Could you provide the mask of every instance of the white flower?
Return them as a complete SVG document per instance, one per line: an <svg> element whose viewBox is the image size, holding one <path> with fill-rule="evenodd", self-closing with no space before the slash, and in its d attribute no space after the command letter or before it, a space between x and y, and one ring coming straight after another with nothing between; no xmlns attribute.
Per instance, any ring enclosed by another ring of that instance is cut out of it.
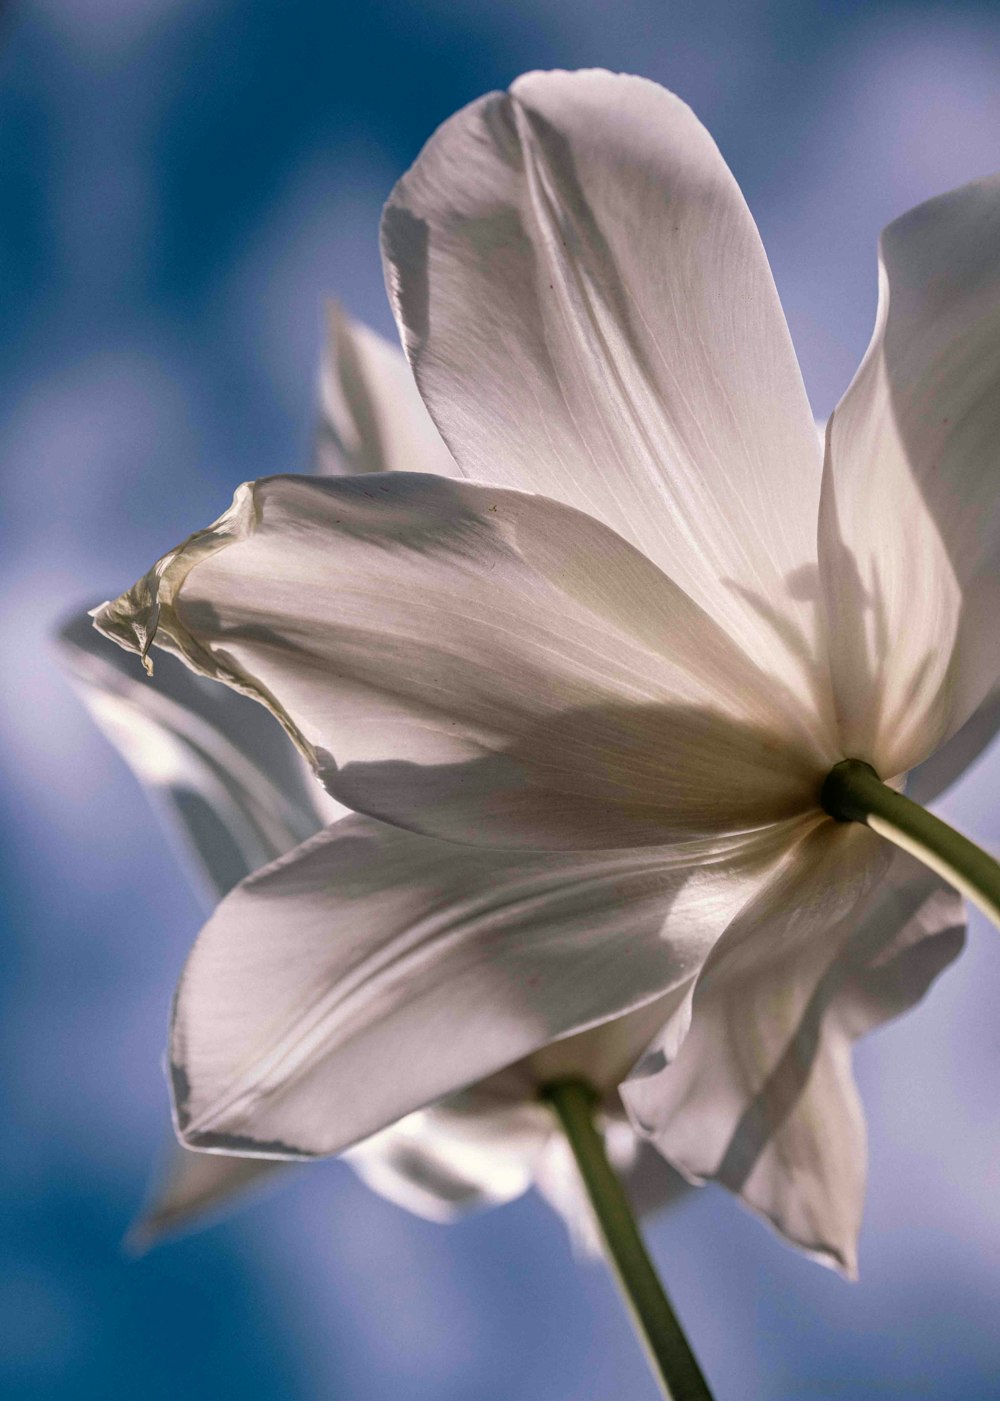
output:
<svg viewBox="0 0 1000 1401"><path fill-rule="evenodd" d="M994 509L1000 409L1000 181L984 181L915 209L883 235L880 309L871 347L819 445L781 310L753 221L715 145L682 101L643 79L591 72L530 75L460 112L433 137L386 207L384 247L391 298L421 394L463 474L490 485L411 474L319 481L279 476L242 488L227 515L167 556L96 621L107 634L144 655L153 641L271 708L335 797L357 812L229 895L202 933L180 987L172 1043L179 1128L194 1146L328 1154L563 1037L658 999L664 1026L623 1091L644 1131L690 1177L719 1177L802 1246L853 1270L864 1174L863 1126L849 1065L853 1038L914 1002L962 944L962 903L946 885L862 825L834 823L818 803L822 780L842 758L864 759L891 782L925 761L949 777L992 714L1000 661L991 630L1000 600L1000 514Z"/></svg>
<svg viewBox="0 0 1000 1401"><path fill-rule="evenodd" d="M346 814L325 792L267 712L236 693L193 674L173 658L165 657L151 686L128 657L95 632L85 612L62 628L58 649L75 686L97 723L139 777L196 871L209 909L238 883ZM358 1145L345 1156L366 1183L396 1203L430 1219L445 1221L468 1209L508 1201L535 1184L561 1213L574 1236L590 1247L590 1206L582 1199L549 1110L534 1101L533 1078L513 1069L481 1086L407 1118ZM417 457L431 470L455 472L454 463L424 409L400 350L330 306L328 352L323 364L317 470L326 474L388 471ZM130 1240L142 1245L286 1176L294 1167L271 1159L202 1153L180 1148L173 1153ZM656 1026L641 1014L590 1037L590 1068L608 1091L605 1106L610 1151L628 1178L636 1204L651 1212L684 1191L683 1183L627 1123L615 1087Z"/></svg>

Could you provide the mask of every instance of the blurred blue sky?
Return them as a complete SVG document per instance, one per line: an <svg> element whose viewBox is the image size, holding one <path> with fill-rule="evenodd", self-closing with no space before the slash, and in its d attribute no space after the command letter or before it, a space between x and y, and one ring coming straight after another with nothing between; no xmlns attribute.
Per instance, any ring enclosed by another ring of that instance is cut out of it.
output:
<svg viewBox="0 0 1000 1401"><path fill-rule="evenodd" d="M170 993L201 915L139 792L59 677L46 638L68 607L117 592L178 538L217 515L240 480L308 463L322 296L335 291L354 313L389 332L375 238L380 203L435 124L464 102L532 67L599 65L645 73L682 93L710 126L741 182L764 234L818 416L827 415L854 370L872 325L878 228L916 201L1000 166L1000 8L994 4L853 4L838 0L530 0L373 0L349 6L333 0L11 0L0 13L0 464L4 472L0 608L4 917L0 1029L5 1120L0 1150L0 1393L6 1398L411 1398L415 1401L561 1401L654 1395L611 1288L598 1268L575 1265L560 1225L535 1198L447 1230L416 1221L371 1194L339 1163L303 1170L297 1184L221 1226L129 1261L118 1248L164 1134L167 1099L159 1067ZM995 1397L1000 1376L1000 1017L1000 942L976 921L969 953L918 1013L870 1042L859 1057L873 1145L860 1285L853 1287L790 1252L718 1191L704 1191L651 1226L651 1241L720 1398ZM943 804L947 815L985 843L1000 847L996 752Z"/></svg>

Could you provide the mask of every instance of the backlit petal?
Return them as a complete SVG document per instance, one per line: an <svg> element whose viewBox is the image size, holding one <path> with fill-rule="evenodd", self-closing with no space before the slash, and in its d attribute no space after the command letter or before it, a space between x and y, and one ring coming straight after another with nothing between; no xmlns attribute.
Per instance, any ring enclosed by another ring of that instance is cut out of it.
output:
<svg viewBox="0 0 1000 1401"><path fill-rule="evenodd" d="M449 476L456 474L456 465L427 412L410 369L400 349L349 316L334 303L328 307L328 340L320 377L320 422L317 445L317 470L324 475L353 475L392 470L433 472Z"/></svg>
<svg viewBox="0 0 1000 1401"><path fill-rule="evenodd" d="M906 782L906 792L914 801L926 805L943 793L974 763L994 741L1000 728L1000 688L988 697L958 731L927 759L908 774Z"/></svg>
<svg viewBox="0 0 1000 1401"><path fill-rule="evenodd" d="M475 1104L446 1103L413 1113L349 1150L344 1156L367 1185L396 1204L427 1219L447 1223L468 1212L512 1200L531 1188L537 1163L552 1132L552 1124L542 1104L493 1100L474 1092L467 1097Z"/></svg>
<svg viewBox="0 0 1000 1401"><path fill-rule="evenodd" d="M88 613L81 613L62 628L58 640L60 657L97 724L133 770L182 841L201 876L206 895L212 903L252 871L292 848L336 816L337 805L324 793L273 719L244 697L193 674L173 657L165 656L153 679L145 677L128 657L95 631Z"/></svg>
<svg viewBox="0 0 1000 1401"><path fill-rule="evenodd" d="M1000 177L991 178L926 203L887 227L880 248L880 302L875 332L864 362L830 423L821 515L820 552L838 704L847 755L869 761L885 777L896 775L925 759L960 727L998 686L1000 654L995 642L1000 596L1000 257Z"/></svg>
<svg viewBox="0 0 1000 1401"><path fill-rule="evenodd" d="M710 136L683 101L646 79L589 71L530 74L462 110L436 133L389 199L382 226L387 283L407 353L428 406L466 477L539 492L586 510L643 550L756 657L767 656L821 711L827 704L825 653L816 629L815 525L820 485L820 448L790 339L758 233L738 187Z"/></svg>
<svg viewBox="0 0 1000 1401"><path fill-rule="evenodd" d="M960 896L903 852L894 853L888 872L878 879L885 857L863 829L838 828L831 844L829 831L818 828L774 885L749 905L720 943L697 985L691 1027L675 1062L623 1087L626 1100L667 1158L695 1180L716 1179L735 1192L793 1242L853 1275L867 1170L864 1121L851 1066L851 1045L858 1036L912 1006L962 947L964 917Z"/></svg>
<svg viewBox="0 0 1000 1401"><path fill-rule="evenodd" d="M185 971L176 1000L171 1056L178 1129L190 1146L278 1156L334 1154L420 1108L509 1066L553 1040L641 1006L691 979L728 919L760 885L795 833L776 830L664 852L545 856L489 852L424 838L360 818L346 818L250 879L224 900L203 931Z"/></svg>
<svg viewBox="0 0 1000 1401"><path fill-rule="evenodd" d="M98 626L126 646L145 650L152 638L178 650L192 666L259 698L279 715L334 796L356 810L431 834L487 845L569 849L625 847L739 830L788 817L812 807L822 777L839 755L830 737L816 733L781 681L754 663L688 597L622 538L584 514L543 498L429 476L393 473L375 478L271 478L242 489L228 515L163 559L135 588L97 615Z"/></svg>

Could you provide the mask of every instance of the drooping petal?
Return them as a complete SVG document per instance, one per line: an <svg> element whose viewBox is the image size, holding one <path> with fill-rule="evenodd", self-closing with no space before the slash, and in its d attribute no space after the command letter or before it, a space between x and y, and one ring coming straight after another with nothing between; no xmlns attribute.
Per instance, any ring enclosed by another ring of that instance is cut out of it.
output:
<svg viewBox="0 0 1000 1401"><path fill-rule="evenodd" d="M96 723L133 770L184 845L200 874L211 904L251 872L289 850L336 816L337 807L318 785L278 725L248 699L193 674L174 658L166 655L153 680L143 676L129 659L95 630L88 613L80 613L63 627L58 637L59 655Z"/></svg>
<svg viewBox="0 0 1000 1401"><path fill-rule="evenodd" d="M536 1164L553 1130L544 1106L478 1090L414 1113L348 1150L343 1157L367 1186L395 1204L429 1220L447 1223L472 1210L500 1204L520 1195L531 1187ZM171 1235L209 1225L290 1179L302 1166L273 1158L195 1151L174 1143L166 1167L159 1172L145 1208L129 1232L128 1247L142 1251Z"/></svg>
<svg viewBox="0 0 1000 1401"><path fill-rule="evenodd" d="M828 705L825 653L816 629L815 542L821 459L811 413L762 245L739 188L710 136L682 100L643 78L591 71L530 74L471 105L443 125L390 197L382 225L387 284L407 354L429 409L466 477L539 492L585 510L636 544L754 655L771 659L819 712Z"/></svg>
<svg viewBox="0 0 1000 1401"><path fill-rule="evenodd" d="M1000 258L1000 176L925 203L885 229L880 246L880 300L875 332L864 361L830 423L821 512L820 553L838 705L848 755L869 761L887 778L925 759L960 727L999 685L1000 657L994 638L1000 599Z"/></svg>
<svg viewBox="0 0 1000 1401"><path fill-rule="evenodd" d="M794 840L794 825L664 851L543 856L490 852L424 838L362 818L346 818L250 879L223 901L196 944L179 988L170 1050L178 1129L189 1146L279 1156L333 1154L423 1107L510 1065L555 1039L637 1008L692 978L717 935Z"/></svg>
<svg viewBox="0 0 1000 1401"><path fill-rule="evenodd" d="M375 332L350 318L338 304L328 305L328 341L320 378L320 421L316 452L318 473L325 475L354 475L393 470L433 472L448 476L456 475L456 465L427 412L403 353Z"/></svg>
<svg viewBox="0 0 1000 1401"><path fill-rule="evenodd" d="M343 1156L366 1185L397 1205L429 1220L443 1222L514 1199L535 1184L564 1220L573 1238L590 1249L596 1245L589 1209L574 1162L560 1151L561 1137L550 1109L538 1099L538 1085L567 1073L583 1077L604 1095L609 1150L626 1179L630 1197L640 1213L658 1211L687 1190L684 1181L624 1120L616 1086L677 1002L676 992L650 1002L632 1012L554 1044L466 1090L410 1115L349 1149ZM293 1165L278 1160L193 1151L173 1143L166 1165L158 1171L145 1208L128 1235L128 1246L142 1251L165 1237L211 1223L285 1181Z"/></svg>
<svg viewBox="0 0 1000 1401"><path fill-rule="evenodd" d="M137 586L97 615L97 626L124 645L144 652L152 638L181 652L190 665L257 697L274 710L315 765L330 792L353 809L418 830L476 844L562 849L626 847L741 829L794 815L814 805L819 783L839 754L832 738L816 731L780 681L756 665L678 588L622 538L584 514L539 497L420 475L394 473L378 478L271 478L241 489L230 513L161 561Z"/></svg>
<svg viewBox="0 0 1000 1401"><path fill-rule="evenodd" d="M885 876L871 833L844 827L835 834L817 828L773 886L748 905L718 945L696 987L691 1027L674 1063L637 1074L622 1090L627 1104L667 1158L695 1181L714 1179L729 1187L794 1243L854 1275L866 1172L865 1127L851 1066L851 1045L857 1037L913 1005L963 946L964 914L960 896L907 854L895 851Z"/></svg>
<svg viewBox="0 0 1000 1401"><path fill-rule="evenodd" d="M564 1220L574 1240L590 1249L596 1246L589 1206L550 1110L537 1097L537 1085L551 1073L579 1073L606 1092L608 1146L637 1211L645 1215L665 1208L689 1190L685 1181L625 1122L615 1086L649 1038L665 999L658 999L637 1011L566 1040L427 1109L417 1111L344 1152L344 1158L368 1187L402 1208L433 1221L448 1223L466 1214L510 1201L535 1185ZM145 1209L129 1233L128 1246L143 1251L167 1236L207 1225L288 1180L296 1165L278 1160L193 1151L174 1144L165 1170L159 1172Z"/></svg>

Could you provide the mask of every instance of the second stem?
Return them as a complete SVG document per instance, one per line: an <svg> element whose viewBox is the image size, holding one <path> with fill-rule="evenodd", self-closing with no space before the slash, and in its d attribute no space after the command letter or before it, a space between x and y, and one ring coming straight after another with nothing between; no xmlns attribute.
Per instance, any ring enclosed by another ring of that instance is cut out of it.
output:
<svg viewBox="0 0 1000 1401"><path fill-rule="evenodd" d="M664 1394L671 1401L712 1401L711 1393L642 1240L630 1204L605 1151L603 1138L595 1122L597 1098L590 1086L579 1080L562 1080L546 1086L542 1093L557 1115L575 1159L598 1225L607 1257Z"/></svg>

